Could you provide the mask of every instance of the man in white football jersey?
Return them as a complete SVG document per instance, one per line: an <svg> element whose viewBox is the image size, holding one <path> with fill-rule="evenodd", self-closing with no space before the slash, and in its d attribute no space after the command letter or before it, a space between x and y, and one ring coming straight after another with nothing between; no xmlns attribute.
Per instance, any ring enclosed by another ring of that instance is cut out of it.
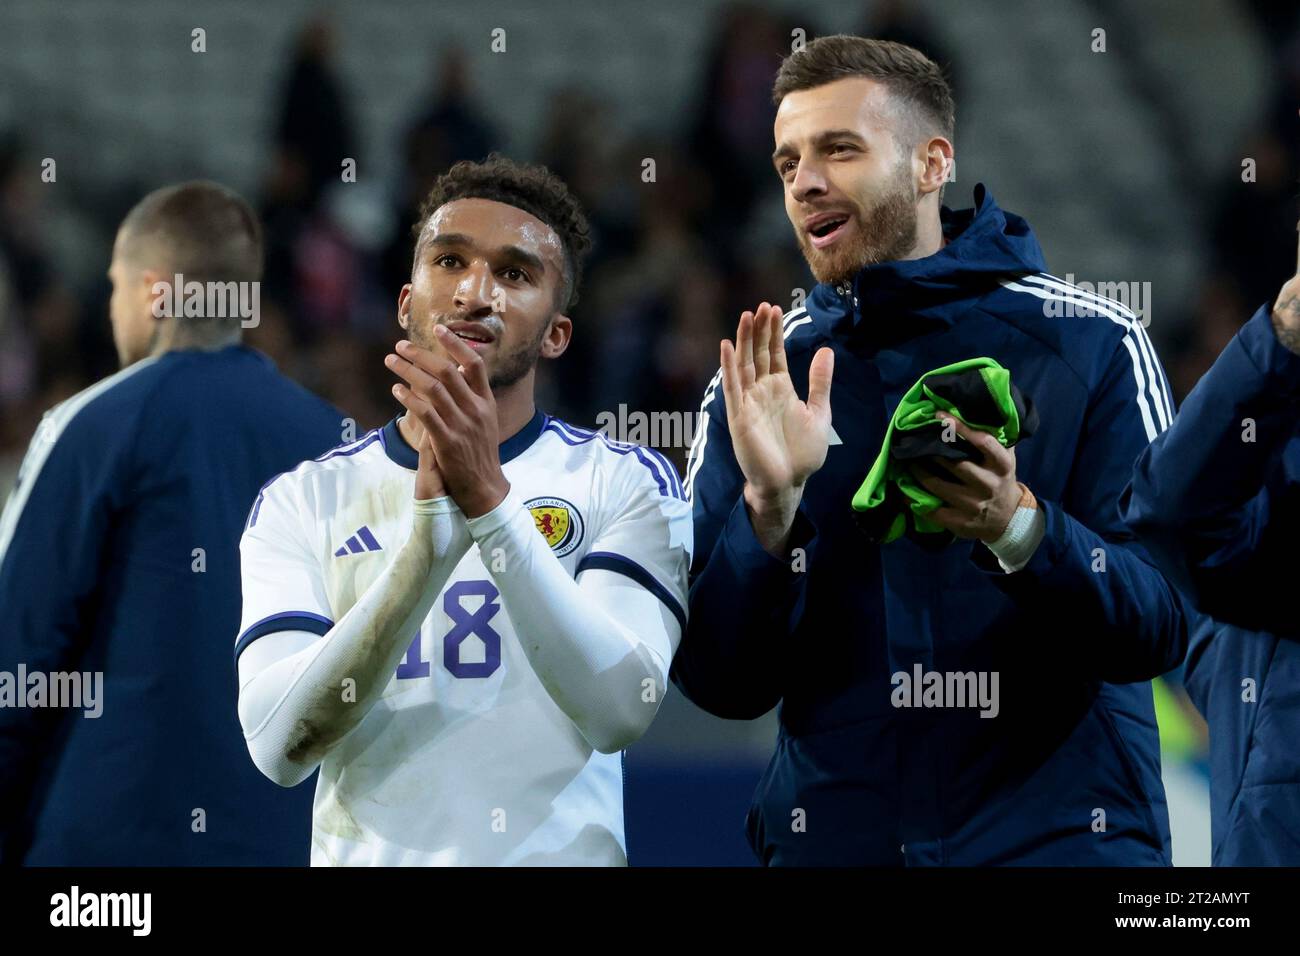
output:
<svg viewBox="0 0 1300 956"><path fill-rule="evenodd" d="M548 171L493 156L483 163L457 163L432 189L418 226L412 276L398 299L398 321L408 336L385 362L403 380L392 389L407 412L376 431L272 480L254 502L241 544L244 606L236 648L240 715L249 751L261 771L281 785L295 786L319 767L313 818L312 864L625 865L621 752L647 729L666 690L668 669L684 625L692 535L691 513L674 467L661 454L562 423L534 407L537 360L559 357L571 338L570 311L588 244L586 219L566 187Z"/></svg>

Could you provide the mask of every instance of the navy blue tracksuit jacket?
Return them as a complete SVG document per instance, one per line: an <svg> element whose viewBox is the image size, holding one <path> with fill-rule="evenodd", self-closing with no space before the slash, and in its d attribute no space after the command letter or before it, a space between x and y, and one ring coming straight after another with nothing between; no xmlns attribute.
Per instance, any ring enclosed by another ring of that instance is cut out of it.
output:
<svg viewBox="0 0 1300 956"><path fill-rule="evenodd" d="M234 346L216 351L176 351L138 362L57 406L46 415L35 435L0 523L0 672L102 672L101 713L96 718L83 709L0 707L0 861L36 865L306 865L309 861L312 787L285 791L262 777L247 753L236 711L237 685L230 655L242 608L238 543L250 508L264 482L341 442L344 419L334 408L279 374L269 359L248 347Z"/></svg>
<svg viewBox="0 0 1300 956"><path fill-rule="evenodd" d="M791 543L803 556L776 560L759 546L746 515L719 377L707 389L688 469L696 538L688 630L671 669L676 685L700 707L726 718L755 718L780 703L779 738L746 820L754 853L767 864L956 865L1015 864L1168 865L1170 842L1150 679L1179 664L1187 644L1182 603L1121 521L1117 503L1138 455L1173 418L1167 383L1142 326L1122 307L1047 275L1039 245L1024 220L1001 210L981 184L974 209L941 213L948 244L931 257L868 266L846 285L816 285L805 306L785 319L786 346L795 389L805 396L811 356L823 345L835 350L831 444L825 464L807 483ZM907 539L878 547L861 536L850 517L850 501L881 447L889 418L904 392L925 372L975 355L996 358L1041 410L1040 430L1016 448L1018 477L1032 489L1046 515L1046 536L1025 569L1006 575L983 543L959 540L936 552ZM891 676L919 665L926 672L998 672L1000 703L996 718L982 718L976 708L895 708Z"/></svg>
<svg viewBox="0 0 1300 956"><path fill-rule="evenodd" d="M1211 795L1213 862L1217 865L1300 865L1300 616L1295 605L1296 535L1300 533L1300 359L1278 343L1266 305L1241 330L1186 399L1173 426L1142 454L1124 502L1125 515L1173 580L1208 617L1195 626L1185 666L1185 685L1211 729Z"/></svg>

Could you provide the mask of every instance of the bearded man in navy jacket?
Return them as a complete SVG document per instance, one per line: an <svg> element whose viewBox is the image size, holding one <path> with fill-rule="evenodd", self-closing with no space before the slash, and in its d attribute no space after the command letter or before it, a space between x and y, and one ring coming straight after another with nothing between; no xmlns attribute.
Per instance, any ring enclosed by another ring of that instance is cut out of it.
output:
<svg viewBox="0 0 1300 956"><path fill-rule="evenodd" d="M766 864L937 865L1169 865L1171 849L1150 680L1180 663L1188 638L1180 599L1122 523L1116 502L1140 453L1173 419L1167 381L1135 313L1047 274L1039 243L1024 220L999 208L982 184L974 189L975 208L953 213L939 202L953 163L953 98L938 66L902 44L841 36L821 38L786 59L777 78L774 168L801 248L818 282L803 307L785 315L767 304L741 317L735 343L722 343L720 371L706 390L687 474L697 534L688 630L673 665L673 680L694 703L721 717L752 720L780 703L779 740L746 819L750 844ZM1040 410L1040 428L1013 450L954 421L952 429L975 447L976 459L917 472L923 485L946 503L931 517L956 537L943 548L907 537L883 546L866 539L851 520L850 501L874 462L899 399L923 374L950 363L983 355L999 361ZM962 700L897 693L913 675L935 675L946 688L970 679L997 699Z"/></svg>

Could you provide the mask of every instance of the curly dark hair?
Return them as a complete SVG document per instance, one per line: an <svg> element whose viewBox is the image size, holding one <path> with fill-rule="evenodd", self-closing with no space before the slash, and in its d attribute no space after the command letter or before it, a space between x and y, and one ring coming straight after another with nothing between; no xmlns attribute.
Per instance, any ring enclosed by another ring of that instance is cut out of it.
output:
<svg viewBox="0 0 1300 956"><path fill-rule="evenodd" d="M585 258L591 247L590 226L584 210L561 179L544 166L518 163L497 153L490 153L483 162L459 161L439 177L420 207L419 218L413 228L417 257L420 250L420 239L431 216L443 205L459 199L476 198L495 201L515 207L535 217L554 230L561 242L564 254L564 275L557 306L562 311L570 310L577 303Z"/></svg>

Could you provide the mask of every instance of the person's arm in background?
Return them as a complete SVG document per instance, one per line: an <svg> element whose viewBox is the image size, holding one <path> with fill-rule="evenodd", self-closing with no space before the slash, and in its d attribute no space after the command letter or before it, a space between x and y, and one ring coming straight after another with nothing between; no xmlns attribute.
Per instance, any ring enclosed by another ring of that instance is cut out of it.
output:
<svg viewBox="0 0 1300 956"><path fill-rule="evenodd" d="M0 522L0 670L16 675L21 663L28 674L74 671L85 646L96 607L95 596L113 520L127 501L122 476L136 436L131 422L106 420L99 406L92 404L103 383L50 410L37 428ZM39 769L48 734L60 712L47 708L0 707L0 862L14 862L19 848L12 845L27 809L30 788Z"/></svg>
<svg viewBox="0 0 1300 956"><path fill-rule="evenodd" d="M1295 533L1300 527L1300 473L1283 459L1283 449L1300 431L1300 278L1299 274L1286 283L1271 310L1265 305L1245 324L1187 398L1174 425L1141 455L1123 502L1125 517L1172 579L1190 595L1201 611L1245 628L1300 635L1300 618L1288 589L1275 586L1276 570L1295 565Z"/></svg>
<svg viewBox="0 0 1300 956"><path fill-rule="evenodd" d="M947 481L917 473L923 485L949 504L930 517L961 537L978 538L986 544L972 549L972 560L1015 604L1041 614L1045 640L1059 641L1068 634L1087 635L1086 645L1047 647L1054 659L1096 679L1117 683L1147 680L1176 667L1186 653L1187 624L1181 599L1122 521L1117 503L1136 459L1161 426L1162 415L1142 413L1142 404L1164 398L1147 392L1137 373L1144 367L1158 376L1156 391L1168 388L1153 352L1149 365L1142 361L1144 334L1134 320L1112 353L1101 381L1095 386L1062 502L1037 499L1039 538L1031 553L1007 569L994 553L1018 508L1022 492L1016 480L1015 450L1003 447L993 436L956 423L957 432L984 452L984 462L938 462L954 476Z"/></svg>
<svg viewBox="0 0 1300 956"><path fill-rule="evenodd" d="M720 396L716 379L704 396L701 431L688 463L687 478L696 530L687 631L672 663L671 678L688 699L716 716L732 719L756 719L776 705L782 697L776 649L788 636L788 622L802 588L802 574L793 569L792 549L810 547L815 531L800 507L803 485L825 459L829 442L832 351L823 348L813 359L807 404L796 395L787 369L781 309L764 304L755 313L742 314L734 347L727 340L721 344Z"/></svg>

